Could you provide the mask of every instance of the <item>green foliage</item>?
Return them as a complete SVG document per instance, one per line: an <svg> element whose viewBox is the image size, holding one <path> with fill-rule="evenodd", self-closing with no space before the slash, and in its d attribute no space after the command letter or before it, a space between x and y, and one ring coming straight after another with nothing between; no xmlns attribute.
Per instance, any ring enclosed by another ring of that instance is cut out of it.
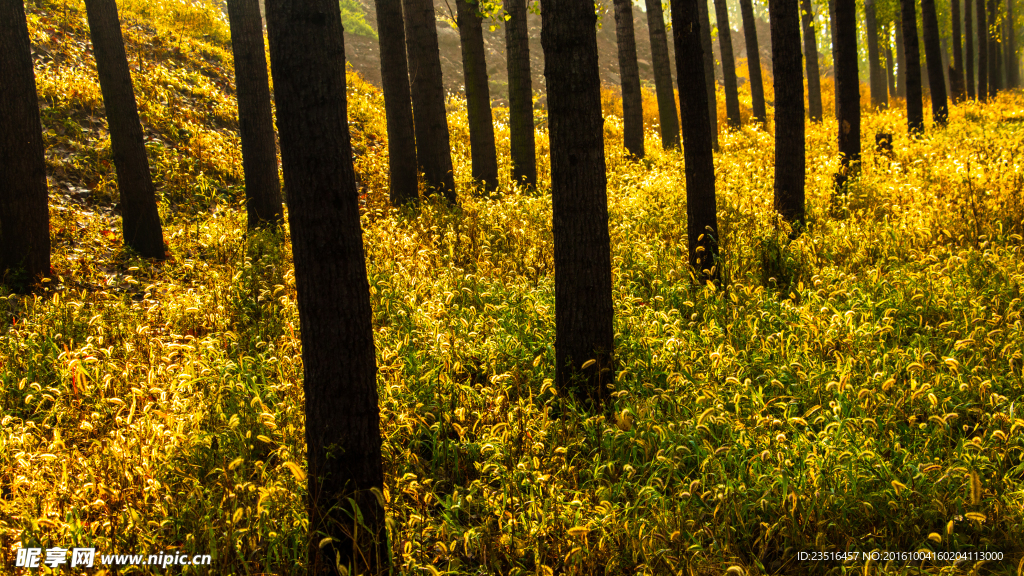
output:
<svg viewBox="0 0 1024 576"><path fill-rule="evenodd" d="M365 11L360 3L356 0L339 0L343 24L345 31L352 34L378 39L377 32L367 23Z"/></svg>

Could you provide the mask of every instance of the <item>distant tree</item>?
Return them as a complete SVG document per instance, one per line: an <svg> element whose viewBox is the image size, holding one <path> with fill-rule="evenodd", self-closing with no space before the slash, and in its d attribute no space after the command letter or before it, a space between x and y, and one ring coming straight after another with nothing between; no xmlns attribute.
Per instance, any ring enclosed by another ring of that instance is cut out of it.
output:
<svg viewBox="0 0 1024 576"><path fill-rule="evenodd" d="M895 22L890 22L886 27L884 47L885 48L886 68L886 75L888 86L888 90L890 98L896 98L896 80L894 62L894 56L893 52L890 31Z"/></svg>
<svg viewBox="0 0 1024 576"><path fill-rule="evenodd" d="M729 20L727 0L714 0L715 7L720 51L723 73L728 124L733 128L739 128L741 124L741 118L738 97L736 70Z"/></svg>
<svg viewBox="0 0 1024 576"><path fill-rule="evenodd" d="M646 0L646 8L654 72L656 92L658 103L660 129L663 149L680 148L680 131L673 87L663 9L661 4L662 0Z"/></svg>
<svg viewBox="0 0 1024 576"><path fill-rule="evenodd" d="M876 14L876 7L875 0L864 0L866 38L867 40L870 90L872 106L884 108L888 106L884 75L882 70L878 39L879 29Z"/></svg>
<svg viewBox="0 0 1024 576"><path fill-rule="evenodd" d="M526 0L505 0L504 7L508 17L505 23L506 55L509 96L509 112L510 146L513 180L529 188L535 188L537 182L536 155L534 135L533 99L530 63Z"/></svg>
<svg viewBox="0 0 1024 576"><path fill-rule="evenodd" d="M973 15L972 0L964 0L964 26L965 48L965 76L967 96L972 99L976 99L974 67L974 56L973 37L975 33L973 26Z"/></svg>
<svg viewBox="0 0 1024 576"><path fill-rule="evenodd" d="M703 57L699 5L705 0L672 0L671 5L677 74L680 98L687 201L688 245L689 261L699 281L718 279L720 274L717 264L719 237L717 218L711 125L707 110L706 93L703 84L705 80L700 73ZM728 35L728 27L723 32Z"/></svg>
<svg viewBox="0 0 1024 576"><path fill-rule="evenodd" d="M456 196L444 91L433 0L403 0L408 59L411 78L412 98L418 162L428 185L434 192L440 193L452 203L456 202Z"/></svg>
<svg viewBox="0 0 1024 576"><path fill-rule="evenodd" d="M5 0L0 3L0 107L0 284L12 280L7 276L11 271L21 269L30 281L50 274L50 244L47 184L45 169L44 148L29 36L23 2L19 0Z"/></svg>
<svg viewBox="0 0 1024 576"><path fill-rule="evenodd" d="M963 62L963 53L961 31L961 25L960 0L951 0L952 42L953 40L953 69L950 74L950 81L952 89L952 98L954 103L963 102L965 95L964 73Z"/></svg>
<svg viewBox="0 0 1024 576"><path fill-rule="evenodd" d="M805 145L804 102L800 31L800 11L799 0L769 0L769 11L771 27L773 68L775 99L775 160L774 207L787 220L801 226L804 220L805 205Z"/></svg>
<svg viewBox="0 0 1024 576"><path fill-rule="evenodd" d="M274 127L272 115L263 32L263 24L258 0L228 0L227 5L233 52L239 125L242 148L248 228L252 229L264 226L276 226L283 216Z"/></svg>
<svg viewBox="0 0 1024 576"><path fill-rule="evenodd" d="M915 0L901 0L901 19L905 58L907 69L905 76L907 80L906 93L906 99L908 130L911 134L923 132L924 128L920 70L920 54L916 29L916 13Z"/></svg>
<svg viewBox="0 0 1024 576"><path fill-rule="evenodd" d="M814 16L814 11L811 0L802 0L802 20L804 51L808 89L808 101L809 117L812 122L822 122L822 107L820 81L820 73L818 61L818 52L816 40L816 34L813 22Z"/></svg>
<svg viewBox="0 0 1024 576"><path fill-rule="evenodd" d="M614 378L613 343L614 339L611 264L600 87L596 33L597 18L593 0L541 0L542 29L541 33L548 98L555 275L556 353L556 385L594 407L602 403Z"/></svg>
<svg viewBox="0 0 1024 576"><path fill-rule="evenodd" d="M122 36L115 0L85 0L86 8L95 59L107 118L117 178L125 243L145 257L160 259L165 258L165 249L154 187L149 169L141 122L139 116Z"/></svg>
<svg viewBox="0 0 1024 576"><path fill-rule="evenodd" d="M948 109L946 89L944 78L938 23L935 8L935 0L921 0L923 34L925 43L926 63L930 70L929 75L933 120L936 125L945 125L948 117Z"/></svg>
<svg viewBox="0 0 1024 576"><path fill-rule="evenodd" d="M744 30L744 34L748 64L748 71L752 100L752 115L755 121L762 124L766 122L767 118L757 34L756 29L756 22L753 11L752 0L740 0L741 14Z"/></svg>
<svg viewBox="0 0 1024 576"><path fill-rule="evenodd" d="M835 19L833 23L833 53L836 87L836 104L838 135L838 150L841 156L842 168L835 181L839 189L858 168L861 150L860 139L860 100L856 30L856 0L835 0Z"/></svg>
<svg viewBox="0 0 1024 576"><path fill-rule="evenodd" d="M707 104L711 133L713 151L719 151L718 124L716 92L716 82L714 68L713 46L711 36L711 28L707 0L697 0L700 29L700 41L703 53L703 61L705 80L705 88L707 96Z"/></svg>
<svg viewBox="0 0 1024 576"><path fill-rule="evenodd" d="M1017 56L1015 22L1013 8L1014 0L1006 0L1006 26L1007 30L1006 57L1008 80L1008 84L1007 88L1011 89L1020 87L1020 77L1019 79L1020 65Z"/></svg>
<svg viewBox="0 0 1024 576"><path fill-rule="evenodd" d="M497 188L498 171L492 113L491 112L487 69L482 30L482 16L480 12L479 0L456 0L457 20L461 41L465 87L470 135L472 174L475 181L485 183L485 189L492 190Z"/></svg>
<svg viewBox="0 0 1024 576"><path fill-rule="evenodd" d="M340 10L337 0L266 0L266 16L285 184L288 191L288 209L301 328L304 378L306 455L308 465L306 505L309 517L308 574L336 575L336 566L346 567L350 574L385 574L388 569L388 549L383 502L383 473L374 345L369 293L347 116L344 38Z"/></svg>
<svg viewBox="0 0 1024 576"><path fill-rule="evenodd" d="M988 101L989 88L988 83L988 22L986 13L985 0L975 0L975 4L977 8L977 32L975 37L977 41L978 59L977 92L977 99L982 102Z"/></svg>
<svg viewBox="0 0 1024 576"><path fill-rule="evenodd" d="M624 145L631 156L638 159L644 157L644 137L642 99L633 22L632 0L613 0L616 25L616 36L623 109L624 135Z"/></svg>
<svg viewBox="0 0 1024 576"><path fill-rule="evenodd" d="M988 80L988 93L990 98L994 99L1001 88L1000 68L1000 56L1001 54L997 23L999 16L998 12L999 6L998 0L989 0L988 17L988 61L989 65ZM980 4L985 0L979 0Z"/></svg>
<svg viewBox="0 0 1024 576"><path fill-rule="evenodd" d="M905 51L905 42L903 34L902 18L900 16L895 23L895 37L896 49L897 71L897 97L906 99L907 95L907 63Z"/></svg>
<svg viewBox="0 0 1024 576"><path fill-rule="evenodd" d="M418 176L416 147L406 48L402 0L375 0L381 68L382 85L387 126L389 169L390 202L395 206L418 200Z"/></svg>

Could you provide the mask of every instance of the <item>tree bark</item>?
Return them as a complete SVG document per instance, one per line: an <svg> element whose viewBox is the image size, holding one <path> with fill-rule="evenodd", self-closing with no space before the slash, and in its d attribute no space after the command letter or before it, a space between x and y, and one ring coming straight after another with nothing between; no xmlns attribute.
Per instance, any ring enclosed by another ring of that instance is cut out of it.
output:
<svg viewBox="0 0 1024 576"><path fill-rule="evenodd" d="M265 226L276 227L283 216L275 135L272 115L267 67L263 34L263 24L258 0L228 0L227 5L234 61L239 128L242 150L246 197L247 223L250 230Z"/></svg>
<svg viewBox="0 0 1024 576"><path fill-rule="evenodd" d="M975 63L973 41L973 37L975 33L973 26L973 15L972 0L964 0L964 25L965 47L965 77L967 94L969 98L976 99L974 67Z"/></svg>
<svg viewBox="0 0 1024 576"><path fill-rule="evenodd" d="M896 21L895 32L897 67L897 97L906 99L907 95L907 61L905 51L905 42L903 32L902 19L901 17Z"/></svg>
<svg viewBox="0 0 1024 576"><path fill-rule="evenodd" d="M1013 11L1014 0L1006 0L1007 26L1007 42L1006 55L1008 78L1008 88L1016 88L1020 86L1020 64L1017 57L1016 42L1016 31L1014 27L1015 23Z"/></svg>
<svg viewBox="0 0 1024 576"><path fill-rule="evenodd" d="M885 46L886 70L886 75L889 97L896 98L896 79L894 67L894 58L889 26L894 26L895 22L891 22L886 25Z"/></svg>
<svg viewBox="0 0 1024 576"><path fill-rule="evenodd" d="M963 54L961 31L961 15L960 4L961 0L951 0L952 39L953 43L953 71L950 78L952 91L952 98L955 104L964 101L965 92L964 79Z"/></svg>
<svg viewBox="0 0 1024 576"><path fill-rule="evenodd" d="M773 68L775 99L775 161L774 204L776 211L798 228L803 225L805 208L805 140L803 78L801 69L800 20L799 0L769 0L769 10L771 26Z"/></svg>
<svg viewBox="0 0 1024 576"><path fill-rule="evenodd" d="M86 8L95 58L109 129L120 198L124 242L145 257L160 259L165 258L165 249L155 190L149 169L144 140L122 36L115 0L86 0Z"/></svg>
<svg viewBox="0 0 1024 576"><path fill-rule="evenodd" d="M977 8L977 32L976 36L978 55L977 96L978 100L982 102L987 102L989 93L988 78L988 25L986 13L985 0L975 0L975 4Z"/></svg>
<svg viewBox="0 0 1024 576"><path fill-rule="evenodd" d="M703 0L672 0L671 4L678 85L680 97L687 201L688 239L689 262L699 282L719 279L720 273L717 264L719 237L715 191L715 177L712 148L711 127L707 113L706 91L702 85L704 80L700 73L703 57L699 5Z"/></svg>
<svg viewBox="0 0 1024 576"><path fill-rule="evenodd" d="M428 187L433 191L441 194L449 201L455 204L456 198L448 128L434 8L432 0L403 0L408 59L411 79L411 89L418 161Z"/></svg>
<svg viewBox="0 0 1024 576"><path fill-rule="evenodd" d="M901 0L901 15L904 43L904 49L907 66L907 94L906 98L908 130L911 134L918 134L924 132L923 107L921 90L920 65L918 39L916 31L916 8L913 0Z"/></svg>
<svg viewBox="0 0 1024 576"><path fill-rule="evenodd" d="M482 29L482 20L477 2L471 4L466 0L456 0L457 20L461 41L465 87L470 135L472 174L475 181L483 182L486 190L496 190L498 175L497 157L490 101L486 60Z"/></svg>
<svg viewBox="0 0 1024 576"><path fill-rule="evenodd" d="M666 32L662 4L662 0L646 0L646 5L655 81L659 112L660 129L663 149L680 148L680 130L674 95Z"/></svg>
<svg viewBox="0 0 1024 576"><path fill-rule="evenodd" d="M624 135L624 145L630 155L636 159L644 158L644 136L642 98L633 21L632 0L613 0L616 25L616 36L623 109Z"/></svg>
<svg viewBox="0 0 1024 576"><path fill-rule="evenodd" d="M989 89L988 92L991 99L995 98L999 89L1001 89L1000 66L1000 55L1001 53L998 35L998 27L996 23L998 16L998 0L989 0L988 17L988 21L989 25L988 30L988 43L989 49L988 59L989 63L988 84ZM981 3L985 0L979 0Z"/></svg>
<svg viewBox="0 0 1024 576"><path fill-rule="evenodd" d="M842 168L836 179L837 186L840 190L849 177L853 175L858 168L861 150L860 139L860 100L856 29L856 7L855 0L835 0L835 12L833 50L835 66L837 110L838 142L838 150L841 156Z"/></svg>
<svg viewBox="0 0 1024 576"><path fill-rule="evenodd" d="M723 73L727 115L727 120L730 127L737 129L742 125L738 96L736 69L729 22L727 0L714 0Z"/></svg>
<svg viewBox="0 0 1024 576"><path fill-rule="evenodd" d="M308 574L336 574L335 563L347 567L350 573L387 574L388 548L384 506L376 494L384 488L371 309L347 116L344 39L339 4L334 0L266 0L266 12L285 185L288 192L288 209L301 328L308 472L307 479L307 506L309 517ZM349 499L356 503L361 519L358 525L352 520L357 513ZM335 539L320 546L325 536Z"/></svg>
<svg viewBox="0 0 1024 576"><path fill-rule="evenodd" d="M534 135L533 99L530 63L526 0L505 0L504 6L509 18L505 23L506 57L509 93L510 145L513 181L532 189L536 187L537 179L535 142Z"/></svg>
<svg viewBox="0 0 1024 576"><path fill-rule="evenodd" d="M814 12L811 0L801 0L802 6L803 51L806 65L806 72L808 88L808 103L809 117L812 122L822 122L822 107L820 81L820 72L818 60L818 53L815 28L813 22Z"/></svg>
<svg viewBox="0 0 1024 576"><path fill-rule="evenodd" d="M752 116L756 122L763 124L767 121L764 92L756 27L752 4L752 0L740 0L741 14L743 22L749 76L752 99Z"/></svg>
<svg viewBox="0 0 1024 576"><path fill-rule="evenodd" d="M0 137L0 283L22 284L50 274L50 243L47 184L45 169L45 154L31 50L24 5L21 0L0 1ZM25 278L17 278L17 271L24 272Z"/></svg>
<svg viewBox="0 0 1024 576"><path fill-rule="evenodd" d="M602 118L596 30L596 14L593 0L541 0L543 44L549 113L556 301L556 384L561 389L570 391L578 400L596 408L607 396L614 377L612 282Z"/></svg>
<svg viewBox="0 0 1024 576"><path fill-rule="evenodd" d="M935 124L944 126L948 118L948 111L947 96L943 70L939 32L934 0L921 0L923 33L925 42L926 62L929 68L929 74L933 120Z"/></svg>
<svg viewBox="0 0 1024 576"><path fill-rule="evenodd" d="M888 106L887 96L878 43L879 28L877 22L875 0L865 0L864 4L869 70L870 93L873 106L883 108Z"/></svg>
<svg viewBox="0 0 1024 576"><path fill-rule="evenodd" d="M388 143L390 202L396 206L419 200L417 158L406 46L403 12L401 0L375 0L377 19L383 96L384 96Z"/></svg>
<svg viewBox="0 0 1024 576"><path fill-rule="evenodd" d="M700 40L703 53L703 63L705 79L705 87L709 121L711 132L713 151L719 151L717 95L716 97L716 82L714 70L714 61L709 14L707 0L697 0L700 29ZM682 97L680 93L680 107Z"/></svg>

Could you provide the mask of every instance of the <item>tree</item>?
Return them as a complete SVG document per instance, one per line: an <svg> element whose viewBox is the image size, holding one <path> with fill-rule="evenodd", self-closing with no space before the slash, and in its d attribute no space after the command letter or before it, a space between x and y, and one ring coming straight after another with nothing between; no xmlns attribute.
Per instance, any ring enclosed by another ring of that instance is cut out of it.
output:
<svg viewBox="0 0 1024 576"><path fill-rule="evenodd" d="M889 98L895 98L897 93L896 88L896 81L893 52L890 32L890 27L894 25L894 21L886 25L885 36L886 40L884 41L886 64L886 74L888 86Z"/></svg>
<svg viewBox="0 0 1024 576"><path fill-rule="evenodd" d="M975 0L975 4L977 8L977 31L976 35L978 55L977 97L980 102L987 102L989 90L988 83L988 24L986 15L985 0Z"/></svg>
<svg viewBox="0 0 1024 576"><path fill-rule="evenodd" d="M239 127L242 147L248 228L252 229L264 226L276 226L283 216L277 162L276 142L272 114L263 33L263 24L258 0L228 0L227 5L234 60Z"/></svg>
<svg viewBox="0 0 1024 576"><path fill-rule="evenodd" d="M989 97L993 99L997 96L997 90L1001 88L1000 67L1000 55L997 20L998 20L998 0L989 0L988 19L988 61L989 65L988 80L988 89ZM984 2L984 0L979 0L979 4Z"/></svg>
<svg viewBox="0 0 1024 576"><path fill-rule="evenodd" d="M714 0L716 15L719 43L723 73L728 124L733 128L740 128L741 120L738 95L736 71L729 19L727 0ZM679 95L682 97L682 88Z"/></svg>
<svg viewBox="0 0 1024 576"><path fill-rule="evenodd" d="M674 93L672 86L672 79L664 17L661 0L646 0L647 16L659 113L660 129L663 149L680 148L680 131Z"/></svg>
<svg viewBox="0 0 1024 576"><path fill-rule="evenodd" d="M542 24L541 39L544 53L549 115L555 276L556 350L556 385L593 407L602 403L614 378L612 282L602 118L596 32L597 19L593 0L541 0Z"/></svg>
<svg viewBox="0 0 1024 576"><path fill-rule="evenodd" d="M43 139L30 43L24 7L21 0L6 0L0 3L0 125L0 283L10 280L8 273L21 269L30 281L50 274L50 244L48 203Z"/></svg>
<svg viewBox="0 0 1024 576"><path fill-rule="evenodd" d="M906 99L907 95L907 63L905 51L905 43L903 33L902 19L901 17L896 21L895 32L896 53L897 63L897 97Z"/></svg>
<svg viewBox="0 0 1024 576"><path fill-rule="evenodd" d="M951 0L951 9L953 52L954 62L950 80L952 89L952 98L954 103L963 102L965 94L962 40L960 30L961 25L960 0Z"/></svg>
<svg viewBox="0 0 1024 576"><path fill-rule="evenodd" d="M911 134L920 133L924 130L922 94L921 95L920 58L916 28L916 13L914 0L901 0L902 35L904 42L904 49L907 72L905 76L907 80L906 93L906 99L908 130Z"/></svg>
<svg viewBox="0 0 1024 576"><path fill-rule="evenodd" d="M703 53L703 63L705 79L705 89L707 96L707 106L711 132L713 151L719 151L717 103L716 96L716 83L714 69L713 47L712 43L710 21L707 0L698 0L698 13L700 29L700 40Z"/></svg>
<svg viewBox="0 0 1024 576"><path fill-rule="evenodd" d="M948 111L947 96L942 63L938 24L934 0L921 0L923 34L925 43L926 63L929 68L929 74L933 121L939 125L945 125L948 117Z"/></svg>
<svg viewBox="0 0 1024 576"><path fill-rule="evenodd" d="M307 454L307 506L309 517L308 574L336 574L335 564L349 568L349 573L384 574L387 570L388 547L383 502L383 474L371 309L347 116L344 39L339 4L334 0L266 0L266 15L285 184L288 192L288 209L302 338Z"/></svg>
<svg viewBox="0 0 1024 576"><path fill-rule="evenodd" d="M418 200L418 175L415 136L410 88L403 14L401 0L375 0L376 8L383 94L384 98L388 143L390 200L393 205L399 205Z"/></svg>
<svg viewBox="0 0 1024 576"><path fill-rule="evenodd" d="M157 207L155 189L150 174L141 125L123 41L115 0L86 0L87 15L102 95L106 112L120 199L124 242L145 257L163 259L165 254L161 223Z"/></svg>
<svg viewBox="0 0 1024 576"><path fill-rule="evenodd" d="M530 63L526 0L505 0L504 7L508 17L505 24L506 54L509 95L509 113L510 145L513 181L535 189L537 180L536 157L534 134L533 99Z"/></svg>
<svg viewBox="0 0 1024 576"><path fill-rule="evenodd" d="M835 65L836 105L838 132L838 149L841 156L842 168L836 179L837 187L841 189L848 177L857 170L860 158L860 100L856 35L856 7L855 0L835 0L835 19L833 23L833 57Z"/></svg>
<svg viewBox="0 0 1024 576"><path fill-rule="evenodd" d="M741 14L744 29L744 33L748 63L748 71L752 100L752 115L755 121L764 124L767 120L766 110L757 34L756 29L756 23L753 11L752 0L740 0Z"/></svg>
<svg viewBox="0 0 1024 576"><path fill-rule="evenodd" d="M973 15L972 0L964 0L964 20L965 54L966 89L969 98L973 99L977 98L975 88L973 36L975 32L973 28Z"/></svg>
<svg viewBox="0 0 1024 576"><path fill-rule="evenodd" d="M879 28L876 16L876 9L875 0L865 0L864 4L868 57L871 101L873 106L884 108L888 106L884 75L882 70L878 39Z"/></svg>
<svg viewBox="0 0 1024 576"><path fill-rule="evenodd" d="M1020 81L1019 77L1020 65L1017 58L1016 43L1016 32L1014 28L1015 21L1013 11L1014 0L1006 0L1006 25L1007 29L1006 60L1007 66L1008 84L1007 88L1016 88L1020 86Z"/></svg>
<svg viewBox="0 0 1024 576"><path fill-rule="evenodd" d="M820 81L820 73L818 61L818 52L816 40L816 34L813 22L814 12L811 0L802 0L802 20L804 51L808 89L808 101L809 117L812 122L822 122L822 107Z"/></svg>
<svg viewBox="0 0 1024 576"><path fill-rule="evenodd" d="M805 140L803 78L801 69L800 20L799 0L769 0L775 99L775 136L776 140L775 157L774 207L788 221L801 225L804 219L805 181Z"/></svg>
<svg viewBox="0 0 1024 576"><path fill-rule="evenodd" d="M417 159L428 187L441 194L452 203L456 202L456 197L443 85L433 0L403 0L408 62L410 71Z"/></svg>
<svg viewBox="0 0 1024 576"><path fill-rule="evenodd" d="M616 25L617 48L623 108L624 136L624 145L631 156L638 159L644 157L644 137L642 100L633 21L632 0L613 0Z"/></svg>
<svg viewBox="0 0 1024 576"><path fill-rule="evenodd" d="M689 262L699 282L718 279L720 274L717 264L719 237L715 191L715 177L713 159L711 126L708 115L704 79L700 73L703 57L699 5L705 0L672 0L671 5L677 74L680 99L687 201L688 246ZM728 34L727 26L724 33Z"/></svg>
<svg viewBox="0 0 1024 576"><path fill-rule="evenodd" d="M461 41L465 87L470 135L472 173L474 180L485 183L485 189L492 190L497 188L498 171L492 114L491 113L488 78L482 30L482 17L479 11L479 0L456 0L457 20Z"/></svg>

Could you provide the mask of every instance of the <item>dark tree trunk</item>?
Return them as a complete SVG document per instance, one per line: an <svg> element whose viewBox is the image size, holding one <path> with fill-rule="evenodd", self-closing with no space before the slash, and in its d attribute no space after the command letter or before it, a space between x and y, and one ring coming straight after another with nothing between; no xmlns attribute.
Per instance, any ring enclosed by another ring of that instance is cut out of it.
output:
<svg viewBox="0 0 1024 576"><path fill-rule="evenodd" d="M504 6L509 18L505 23L505 28L509 100L510 144L512 176L513 181L529 188L535 188L537 182L536 155L534 134L533 99L531 80L526 0L505 0Z"/></svg>
<svg viewBox="0 0 1024 576"><path fill-rule="evenodd" d="M964 25L965 47L965 77L967 94L969 98L976 99L974 66L975 66L973 39L975 32L973 25L973 15L972 0L964 0Z"/></svg>
<svg viewBox="0 0 1024 576"><path fill-rule="evenodd" d="M122 37L115 0L86 0L86 8L95 58L109 129L119 191L125 243L145 257L163 259L165 255L161 224L156 201L155 188L151 179L141 125Z"/></svg>
<svg viewBox="0 0 1024 576"><path fill-rule="evenodd" d="M647 15L658 104L660 127L663 149L680 148L680 131L673 87L664 17L661 0L646 0Z"/></svg>
<svg viewBox="0 0 1024 576"><path fill-rule="evenodd" d="M305 405L305 431L307 447L308 574L335 575L335 564L347 567L350 573L380 574L387 573L388 549L384 507L375 492L384 489L375 358L369 293L347 119L344 40L339 5L335 0L266 0L266 12L285 185L288 192L288 209L301 328ZM358 524L352 520L358 512L362 516ZM326 536L334 540L319 546ZM359 508L354 511L350 497Z"/></svg>
<svg viewBox="0 0 1024 576"><path fill-rule="evenodd" d="M906 78L907 78L906 98L908 129L911 134L922 133L924 129L920 71L920 55L916 30L916 9L914 0L901 0L902 33L904 40L904 49L907 66Z"/></svg>
<svg viewBox="0 0 1024 576"><path fill-rule="evenodd" d="M45 171L44 148L28 29L22 0L3 0L0 4L0 106L0 283L7 283L9 272L21 269L26 277L21 281L30 281L50 274L50 245L47 184Z"/></svg>
<svg viewBox="0 0 1024 576"><path fill-rule="evenodd" d="M868 55L870 91L873 106L883 108L888 106L887 96L878 43L879 29L876 16L875 0L865 0L864 4Z"/></svg>
<svg viewBox="0 0 1024 576"><path fill-rule="evenodd" d="M939 32L934 0L921 0L923 33L926 53L926 62L929 69L929 73L933 121L936 125L945 125L948 117L948 109L946 88L944 79Z"/></svg>
<svg viewBox="0 0 1024 576"><path fill-rule="evenodd" d="M601 102L596 31L596 14L593 0L541 0L543 44L549 113L556 301L556 385L594 408L602 403L614 378L612 281Z"/></svg>
<svg viewBox="0 0 1024 576"><path fill-rule="evenodd" d="M891 22L886 27L886 40L884 44L885 49L886 67L886 75L889 97L896 98L896 78L894 68L894 57L892 47L892 42L890 41L889 26L893 26L895 22Z"/></svg>
<svg viewBox="0 0 1024 576"><path fill-rule="evenodd" d="M498 171L493 122L491 111L486 61L482 30L482 18L479 12L477 3L470 4L467 0L456 0L457 20L461 41L465 87L470 135L472 174L475 181L484 183L487 190L493 190L497 188Z"/></svg>
<svg viewBox="0 0 1024 576"><path fill-rule="evenodd" d="M413 117L409 79L403 13L401 0L375 0L378 28L382 84L387 125L389 169L390 202L396 206L418 200L418 175Z"/></svg>
<svg viewBox="0 0 1024 576"><path fill-rule="evenodd" d="M897 97L906 99L907 95L907 62L905 50L905 42L903 33L902 18L899 18L895 24L895 33L897 66Z"/></svg>
<svg viewBox="0 0 1024 576"><path fill-rule="evenodd" d="M977 96L978 100L982 102L987 102L989 90L988 83L988 24L986 14L985 0L975 0L975 4L977 8L977 32L976 36L978 55Z"/></svg>
<svg viewBox="0 0 1024 576"><path fill-rule="evenodd" d="M699 282L719 278L720 271L717 267L719 237L715 191L715 179L710 122L707 113L706 92L700 72L704 55L702 49L699 4L706 0L672 0L671 4L677 75L680 98L687 200L688 240L689 261Z"/></svg>
<svg viewBox="0 0 1024 576"><path fill-rule="evenodd" d="M918 30L919 63L921 72L921 80L923 96L930 96L930 81L928 72L928 68L926 60L927 54L923 49L923 35L919 25Z"/></svg>
<svg viewBox="0 0 1024 576"><path fill-rule="evenodd" d="M435 14L432 0L403 0L403 5L411 86L418 161L428 186L434 192L440 193L452 203L456 202L456 197L445 104L445 98L439 52Z"/></svg>
<svg viewBox="0 0 1024 576"><path fill-rule="evenodd" d="M835 0L836 19L833 24L834 35L833 50L835 66L837 110L838 142L838 150L841 155L842 169L836 181L839 188L856 172L860 158L861 149L860 140L860 101L856 28L856 0Z"/></svg>
<svg viewBox="0 0 1024 576"><path fill-rule="evenodd" d="M952 39L953 41L953 71L951 75L952 98L955 104L963 101L965 96L963 54L961 32L961 15L960 4L961 0L951 0Z"/></svg>
<svg viewBox="0 0 1024 576"><path fill-rule="evenodd" d="M697 0L700 29L700 41L703 53L703 63L705 80L706 102L711 132L713 151L719 151L717 98L716 93L716 82L714 70L714 61L709 14L707 0ZM682 94L680 94L680 107L681 105Z"/></svg>
<svg viewBox="0 0 1024 576"><path fill-rule="evenodd" d="M738 129L741 125L741 119L738 95L736 68L732 43L728 11L727 0L714 0L716 15L725 93L727 116L727 120L730 127Z"/></svg>
<svg viewBox="0 0 1024 576"><path fill-rule="evenodd" d="M804 220L805 204L805 139L803 82L800 39L800 15L799 0L769 0L769 10L771 26L773 67L775 98L775 162L774 207L788 221L801 226Z"/></svg>
<svg viewBox="0 0 1024 576"><path fill-rule="evenodd" d="M740 0L741 14L743 22L746 51L748 62L748 70L752 99L752 114L755 121L764 124L767 120L765 101L756 27L752 4L752 0Z"/></svg>
<svg viewBox="0 0 1024 576"><path fill-rule="evenodd" d="M816 39L816 34L813 21L814 13L811 0L801 0L802 6L803 50L806 66L806 72L808 88L808 101L809 117L812 122L822 122L822 108L818 54Z"/></svg>
<svg viewBox="0 0 1024 576"><path fill-rule="evenodd" d="M616 25L616 35L623 107L624 137L624 145L631 156L637 159L644 157L644 136L642 98L633 22L632 0L613 0Z"/></svg>
<svg viewBox="0 0 1024 576"><path fill-rule="evenodd" d="M234 61L239 128L242 147L248 228L253 229L264 226L276 227L283 217L275 135L272 114L263 32L263 24L258 0L227 0Z"/></svg>
<svg viewBox="0 0 1024 576"><path fill-rule="evenodd" d="M1000 68L1000 45L998 35L998 26L995 24L998 17L998 0L989 0L988 15L988 20L989 26L988 31L989 35L988 42L989 49L988 59L989 63L988 84L988 88L989 97L993 99L996 97L998 91L1001 87Z"/></svg>
<svg viewBox="0 0 1024 576"><path fill-rule="evenodd" d="M1016 31L1014 27L1015 22L1014 19L1013 8L1014 0L1007 0L1006 8L1007 18L1007 44L1006 53L1008 80L1008 88L1016 88L1020 86L1020 80L1019 75L1020 69L1020 65L1018 61L1016 47Z"/></svg>

